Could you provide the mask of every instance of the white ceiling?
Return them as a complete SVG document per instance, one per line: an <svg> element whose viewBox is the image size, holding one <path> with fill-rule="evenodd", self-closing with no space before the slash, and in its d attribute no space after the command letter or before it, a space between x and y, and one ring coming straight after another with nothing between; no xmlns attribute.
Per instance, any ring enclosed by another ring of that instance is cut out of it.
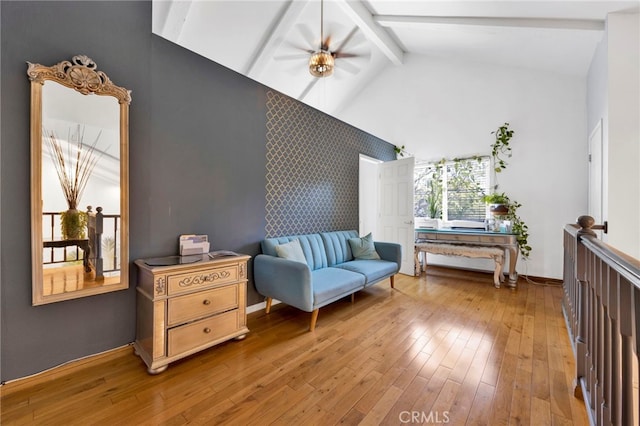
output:
<svg viewBox="0 0 640 426"><path fill-rule="evenodd" d="M308 54L304 50L317 50L320 43L320 0L153 0L153 29L154 33L266 85L328 113L335 115L387 67L402 67L405 55L421 55L466 61L492 63L579 76L585 76L597 44L602 38L607 13L638 9L639 1L532 1L510 0L497 1L361 0L324 0L324 33L331 36L331 50L336 50L353 30L353 37L348 39L343 51L358 54L357 58L337 58L334 76L320 79L312 77L307 70Z"/></svg>

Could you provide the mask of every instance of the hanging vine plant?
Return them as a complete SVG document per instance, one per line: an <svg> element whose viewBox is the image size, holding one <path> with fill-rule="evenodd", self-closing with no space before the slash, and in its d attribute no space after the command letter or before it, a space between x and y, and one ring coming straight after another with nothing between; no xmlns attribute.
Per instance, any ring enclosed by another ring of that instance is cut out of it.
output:
<svg viewBox="0 0 640 426"><path fill-rule="evenodd" d="M504 125L500 126L496 131L490 133L495 135L495 142L491 145L492 149L492 153L491 154L494 160L494 172L499 173L505 169L508 164L504 158L505 157L509 158L512 156L511 149L509 142L513 136L514 131L509 129L509 123L505 121Z"/></svg>
<svg viewBox="0 0 640 426"><path fill-rule="evenodd" d="M493 187L494 192L483 197L484 201L489 204L503 204L506 208L507 212L499 217L511 221L511 231L516 237L519 247L520 254L524 260L528 259L532 249L528 242L529 232L526 224L516 212L522 205L516 201L511 199L504 192L498 193L497 173L501 173L505 169L508 164L505 158L509 158L512 156L510 142L515 132L509 128L509 123L506 122L491 134L495 136L495 141L491 146L492 150L491 153L494 163L494 180L495 184Z"/></svg>
<svg viewBox="0 0 640 426"><path fill-rule="evenodd" d="M396 157L404 157L405 153L406 153L405 149L405 145L400 146L394 145L394 152L396 153Z"/></svg>

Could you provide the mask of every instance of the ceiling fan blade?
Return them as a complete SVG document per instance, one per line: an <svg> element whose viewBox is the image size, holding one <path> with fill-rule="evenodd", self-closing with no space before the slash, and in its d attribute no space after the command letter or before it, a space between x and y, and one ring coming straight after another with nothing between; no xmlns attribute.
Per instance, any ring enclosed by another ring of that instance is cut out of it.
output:
<svg viewBox="0 0 640 426"><path fill-rule="evenodd" d="M335 59L344 58L352 58L361 57L365 55L359 55L354 53L350 53L335 52L333 55Z"/></svg>
<svg viewBox="0 0 640 426"><path fill-rule="evenodd" d="M329 51L330 49L330 45L332 36L330 35L328 35L322 43L321 50Z"/></svg>
<svg viewBox="0 0 640 426"><path fill-rule="evenodd" d="M360 62L368 62L371 56L371 51L365 52L353 52L349 53L345 52L337 52L333 53L334 59L349 59L354 60Z"/></svg>
<svg viewBox="0 0 640 426"><path fill-rule="evenodd" d="M309 59L309 54L307 53L297 53L299 54L294 54L275 56L273 59L277 61L288 60L304 59L307 60Z"/></svg>
<svg viewBox="0 0 640 426"><path fill-rule="evenodd" d="M361 69L350 63L346 61L341 61L338 63L336 63L336 69L338 69L346 71L352 74L356 74L360 72Z"/></svg>
<svg viewBox="0 0 640 426"><path fill-rule="evenodd" d="M307 25L303 24L298 24L297 23L296 28L300 33L302 36L308 47L314 50L315 50L317 45L313 33Z"/></svg>
<svg viewBox="0 0 640 426"><path fill-rule="evenodd" d="M284 41L283 44L287 46L296 50L303 51L309 53L309 54L314 52L315 50L312 49L307 47L302 46L299 44L294 43L289 41Z"/></svg>
<svg viewBox="0 0 640 426"><path fill-rule="evenodd" d="M349 42L354 36L358 30L358 27L354 27L349 33L346 37L335 50L335 52L338 52L342 51Z"/></svg>

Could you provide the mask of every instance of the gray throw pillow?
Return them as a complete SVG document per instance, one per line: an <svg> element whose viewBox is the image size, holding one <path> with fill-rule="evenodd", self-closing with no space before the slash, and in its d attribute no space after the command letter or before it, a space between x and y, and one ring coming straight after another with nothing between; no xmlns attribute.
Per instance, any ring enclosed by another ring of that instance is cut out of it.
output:
<svg viewBox="0 0 640 426"><path fill-rule="evenodd" d="M366 260L370 260L381 259L375 249L373 238L371 232L369 234L363 237L359 238L351 238L348 240L353 254L354 258L359 259Z"/></svg>

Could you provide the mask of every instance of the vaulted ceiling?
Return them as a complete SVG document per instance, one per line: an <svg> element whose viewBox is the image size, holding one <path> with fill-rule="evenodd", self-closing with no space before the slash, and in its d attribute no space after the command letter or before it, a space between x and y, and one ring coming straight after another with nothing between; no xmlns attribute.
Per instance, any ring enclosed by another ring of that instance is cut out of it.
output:
<svg viewBox="0 0 640 426"><path fill-rule="evenodd" d="M313 77L308 70L309 53L319 49L321 28L321 2L317 0L194 0L153 0L153 30L156 34L266 85L339 118L339 111L362 90L388 67L403 67L406 55L421 55L466 61L492 63L585 77L595 49L603 34L607 13L638 9L638 1L523 1L517 0L487 1L367 0L325 0L323 8L323 34L330 37L329 50L347 53L349 57L336 58L334 75L323 78Z"/></svg>

